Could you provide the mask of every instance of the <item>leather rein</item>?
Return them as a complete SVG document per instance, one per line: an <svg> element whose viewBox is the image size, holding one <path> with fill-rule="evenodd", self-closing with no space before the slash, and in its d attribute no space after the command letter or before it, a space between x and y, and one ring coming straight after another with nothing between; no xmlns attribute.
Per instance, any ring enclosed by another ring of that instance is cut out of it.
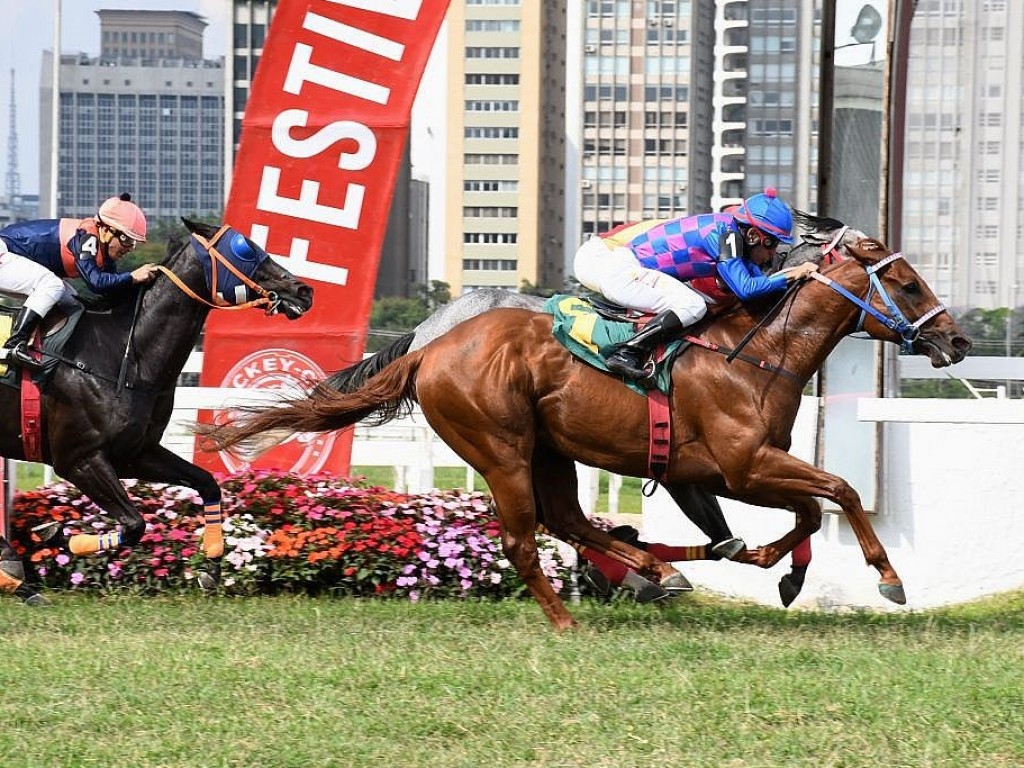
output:
<svg viewBox="0 0 1024 768"><path fill-rule="evenodd" d="M268 315L274 314L281 300L275 292L268 291L238 269L225 257L216 250L214 245L230 227L225 224L209 241L196 233L192 235L207 251L213 261L222 265L233 274L249 289L258 295L258 298L239 304L231 304L217 294L217 270L212 267L210 287L212 302L198 295L171 270L163 265L157 265L158 269L171 280L173 284L192 299L213 309L230 310L237 310L264 306Z"/></svg>
<svg viewBox="0 0 1024 768"><path fill-rule="evenodd" d="M940 302L913 322L909 321L887 292L878 275L886 267L898 260L905 258L903 252L894 252L874 264L865 267L870 282L867 294L864 298L860 298L841 285L819 272L810 273L809 277L825 285L861 309L861 313L854 333L862 331L868 314L882 324L900 335L902 352L909 353L920 334L921 327L930 320L948 309ZM804 382L800 377L783 368L744 354L741 351L755 334L773 317L788 297L804 283L806 278L790 287L770 311L748 332L733 350L698 337L684 336L685 340L709 350L726 354L728 363L737 358L764 370L782 375L798 382ZM821 246L822 263L834 264L847 259L838 252L838 246L849 227L844 225L829 243ZM871 306L870 302L876 291L886 306L886 313Z"/></svg>

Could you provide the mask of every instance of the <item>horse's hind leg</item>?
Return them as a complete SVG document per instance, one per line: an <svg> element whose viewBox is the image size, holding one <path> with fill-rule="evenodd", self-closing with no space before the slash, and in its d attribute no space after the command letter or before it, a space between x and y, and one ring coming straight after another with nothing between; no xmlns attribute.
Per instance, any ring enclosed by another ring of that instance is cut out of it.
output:
<svg viewBox="0 0 1024 768"><path fill-rule="evenodd" d="M586 558L594 560L603 556L613 561L609 566L618 565L626 571L617 575L630 579L630 572L636 575L634 587L638 595L646 594L648 600L666 596L667 590L688 591L693 588L681 573L649 552L617 539L594 527L586 517L579 504L575 465L573 461L548 449L538 447L534 454L532 467L535 494L543 514L545 524L552 534L573 546ZM647 589L648 577L653 581L654 590Z"/></svg>
<svg viewBox="0 0 1024 768"><path fill-rule="evenodd" d="M576 623L541 569L536 540L537 513L529 460L532 450L532 433L521 428L513 435L491 421L485 425L464 425L464 420L433 412L428 418L438 435L459 455L483 476L489 487L500 526L503 550L553 626L559 630L567 629Z"/></svg>
<svg viewBox="0 0 1024 768"><path fill-rule="evenodd" d="M224 550L222 525L223 521L221 490L214 477L207 471L191 463L164 447L157 444L137 454L125 468L124 475L145 481L159 482L191 488L199 494L203 505L204 524L202 547L206 560L203 567L197 574L197 580L202 588L207 591L215 590L220 584L222 558Z"/></svg>
<svg viewBox="0 0 1024 768"><path fill-rule="evenodd" d="M22 562L11 545L4 537L0 537L0 592L14 595L27 605L36 607L49 606L50 602L25 582L24 569Z"/></svg>

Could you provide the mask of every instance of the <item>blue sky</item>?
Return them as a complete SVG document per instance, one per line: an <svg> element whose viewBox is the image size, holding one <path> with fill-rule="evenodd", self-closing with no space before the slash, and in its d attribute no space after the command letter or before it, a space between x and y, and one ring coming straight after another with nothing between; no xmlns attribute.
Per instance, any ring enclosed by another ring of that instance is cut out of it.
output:
<svg viewBox="0 0 1024 768"><path fill-rule="evenodd" d="M15 70L17 129L21 190L23 194L38 193L39 81L43 51L53 48L55 4L52 0L3 0L5 24L0 24L0 108L3 168L0 174L0 194L6 193L7 151L10 122L11 70ZM65 53L85 52L97 56L99 52L99 19L95 11L102 9L176 10L194 11L205 17L209 24L204 35L205 52L208 57L221 56L226 52L230 3L221 0L61 0L61 50Z"/></svg>

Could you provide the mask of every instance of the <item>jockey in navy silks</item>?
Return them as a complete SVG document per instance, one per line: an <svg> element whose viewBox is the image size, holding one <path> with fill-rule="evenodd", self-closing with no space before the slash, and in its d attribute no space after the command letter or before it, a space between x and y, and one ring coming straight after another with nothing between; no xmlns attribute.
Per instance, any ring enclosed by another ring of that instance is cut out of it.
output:
<svg viewBox="0 0 1024 768"><path fill-rule="evenodd" d="M578 249L574 259L574 275L582 285L627 308L655 314L653 318L629 340L617 346L604 360L609 369L633 381L647 378L653 370L646 363L655 347L705 316L708 304L746 301L783 290L790 281L799 279L817 270L817 264L807 263L767 277L760 269L771 260L779 243L792 243L793 216L789 207L772 188L753 195L731 211L664 220L651 220L623 226L591 238Z"/></svg>
<svg viewBox="0 0 1024 768"><path fill-rule="evenodd" d="M73 291L61 278L81 278L92 292L103 294L132 283L138 284L151 281L159 272L155 264L146 264L129 273L117 273L116 262L146 239L147 222L143 213L127 193L106 200L100 207L96 216L85 219L45 219L14 223L0 230L0 291L25 295L25 302L16 319L9 338L0 350L8 362L38 371L42 364L27 352L28 343L44 317L59 300L75 295Z"/></svg>

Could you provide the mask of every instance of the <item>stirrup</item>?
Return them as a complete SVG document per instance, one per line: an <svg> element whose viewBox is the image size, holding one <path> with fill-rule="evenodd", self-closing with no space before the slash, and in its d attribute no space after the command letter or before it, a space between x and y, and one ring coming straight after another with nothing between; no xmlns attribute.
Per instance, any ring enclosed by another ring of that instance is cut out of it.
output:
<svg viewBox="0 0 1024 768"><path fill-rule="evenodd" d="M27 344L24 342L20 342L11 347L5 347L6 354L4 358L8 365L13 365L35 371L42 370L44 366L42 362L31 355L27 350Z"/></svg>
<svg viewBox="0 0 1024 768"><path fill-rule="evenodd" d="M609 370L633 381L642 381L652 377L655 370L655 364L649 357L644 361L640 361L640 368L628 354L617 350L604 360L605 364Z"/></svg>

